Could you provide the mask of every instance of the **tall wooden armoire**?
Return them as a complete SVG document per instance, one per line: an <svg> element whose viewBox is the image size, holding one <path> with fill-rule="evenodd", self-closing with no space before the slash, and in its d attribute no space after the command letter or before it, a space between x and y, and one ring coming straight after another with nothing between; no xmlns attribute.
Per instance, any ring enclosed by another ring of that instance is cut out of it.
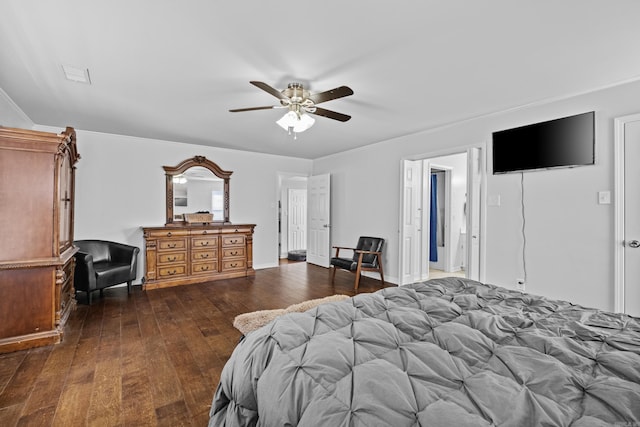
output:
<svg viewBox="0 0 640 427"><path fill-rule="evenodd" d="M0 353L13 351L61 342L65 321L75 306L73 283L75 260L74 255L77 250L73 245L75 164L78 160L75 130L69 127L60 134L28 130L0 127Z"/></svg>

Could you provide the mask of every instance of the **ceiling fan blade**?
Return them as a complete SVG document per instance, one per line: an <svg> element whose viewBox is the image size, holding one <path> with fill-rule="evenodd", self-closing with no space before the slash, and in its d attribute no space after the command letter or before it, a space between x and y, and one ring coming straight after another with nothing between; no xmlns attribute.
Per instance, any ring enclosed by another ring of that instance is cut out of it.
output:
<svg viewBox="0 0 640 427"><path fill-rule="evenodd" d="M317 107L316 106L315 110L316 111L310 114L313 114L322 116L343 122L350 120L351 116L340 113L333 111Z"/></svg>
<svg viewBox="0 0 640 427"><path fill-rule="evenodd" d="M258 81L250 81L250 83L259 88L282 100L289 100L289 98L276 89L265 83Z"/></svg>
<svg viewBox="0 0 640 427"><path fill-rule="evenodd" d="M252 107L235 109L231 109L228 111L233 112L240 112L258 110L263 110L277 108L282 108L279 106L264 106L260 107Z"/></svg>
<svg viewBox="0 0 640 427"><path fill-rule="evenodd" d="M353 90L346 86L342 86L330 90L311 95L307 98L311 100L316 104L317 104L335 99L353 95Z"/></svg>

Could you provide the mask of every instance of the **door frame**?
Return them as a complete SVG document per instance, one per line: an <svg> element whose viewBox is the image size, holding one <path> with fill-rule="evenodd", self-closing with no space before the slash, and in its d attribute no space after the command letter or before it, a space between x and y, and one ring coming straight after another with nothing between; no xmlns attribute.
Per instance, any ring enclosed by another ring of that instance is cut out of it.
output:
<svg viewBox="0 0 640 427"><path fill-rule="evenodd" d="M472 261L471 257L477 244L477 259L478 271L473 273L476 280L486 281L486 190L487 175L486 166L486 143L480 144L470 145L430 152L401 159L400 193L399 234L400 249L398 253L398 279L400 286L405 285L405 278L403 270L406 255L402 245L405 239L403 218L405 217L405 179L406 161L423 161L435 158L463 153L467 153L467 216L466 220L467 232L465 246L466 258L465 269L466 277L469 277ZM477 216L478 223L477 234L474 229L473 219ZM472 172L476 167L479 173L477 177ZM476 195L472 191L475 186L479 187ZM424 213L424 198L420 205ZM476 196L480 199L474 200ZM421 231L417 233L424 235ZM478 180L472 182L474 178ZM478 164L474 165L475 160Z"/></svg>
<svg viewBox="0 0 640 427"><path fill-rule="evenodd" d="M631 122L640 121L640 113L619 117L614 119L614 311L622 313L625 309L625 274L624 245L625 233L624 222L625 170L624 152L625 146L625 125Z"/></svg>

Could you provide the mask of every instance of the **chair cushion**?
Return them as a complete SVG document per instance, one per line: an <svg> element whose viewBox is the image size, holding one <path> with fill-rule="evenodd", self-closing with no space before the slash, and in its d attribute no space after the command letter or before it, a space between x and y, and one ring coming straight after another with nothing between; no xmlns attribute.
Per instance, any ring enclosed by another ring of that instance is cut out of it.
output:
<svg viewBox="0 0 640 427"><path fill-rule="evenodd" d="M94 266L96 278L96 286L98 289L115 284L123 283L133 279L131 277L131 265L127 263L99 262L97 263L94 262Z"/></svg>
<svg viewBox="0 0 640 427"><path fill-rule="evenodd" d="M335 258L331 258L330 263L336 267L348 270L356 270L357 266L357 262L355 262L351 259L345 258L339 258L333 257Z"/></svg>

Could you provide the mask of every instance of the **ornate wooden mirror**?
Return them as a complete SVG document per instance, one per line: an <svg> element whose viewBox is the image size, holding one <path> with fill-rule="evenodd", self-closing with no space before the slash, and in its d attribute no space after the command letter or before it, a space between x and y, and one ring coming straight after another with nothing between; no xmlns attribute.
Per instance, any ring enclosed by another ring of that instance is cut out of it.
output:
<svg viewBox="0 0 640 427"><path fill-rule="evenodd" d="M196 156L182 162L176 166L163 166L166 177L166 225L184 222L185 214L207 211L213 214L213 222L222 223L229 223L229 184L231 171L224 171L215 163L202 156Z"/></svg>

